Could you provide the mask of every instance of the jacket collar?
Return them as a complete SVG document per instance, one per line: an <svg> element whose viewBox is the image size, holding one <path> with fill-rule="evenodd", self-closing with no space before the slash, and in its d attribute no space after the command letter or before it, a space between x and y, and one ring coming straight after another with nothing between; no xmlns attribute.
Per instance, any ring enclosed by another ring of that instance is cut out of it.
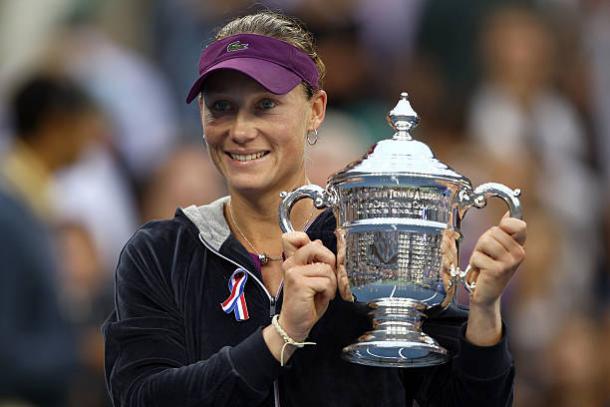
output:
<svg viewBox="0 0 610 407"><path fill-rule="evenodd" d="M231 232L224 216L224 205L229 201L229 197L225 196L209 204L201 206L192 205L181 210L187 217L197 228L202 238L215 250L219 251L224 242L229 238Z"/></svg>
<svg viewBox="0 0 610 407"><path fill-rule="evenodd" d="M222 246L228 241L236 240L232 235L224 215L224 205L229 202L230 197L226 196L216 200L209 204L201 206L192 205L181 210L186 216L197 228L201 237L215 250L220 252ZM335 250L334 231L336 222L331 210L326 210L314 220L308 228L307 231L311 239L322 239L324 243L328 245L331 250ZM329 237L324 235L329 233Z"/></svg>

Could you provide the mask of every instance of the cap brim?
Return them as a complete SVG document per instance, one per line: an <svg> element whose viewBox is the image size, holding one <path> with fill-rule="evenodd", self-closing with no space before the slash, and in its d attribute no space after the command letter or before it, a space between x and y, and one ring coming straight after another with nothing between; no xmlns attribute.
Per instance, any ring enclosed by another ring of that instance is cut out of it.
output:
<svg viewBox="0 0 610 407"><path fill-rule="evenodd" d="M205 79L212 73L224 69L232 70L240 72L250 77L256 81L267 90L272 93L280 95L285 94L289 92L303 80L300 77L288 69L269 61L253 58L236 58L223 61L206 69L194 83L191 88L185 102L189 103L196 98L202 90Z"/></svg>

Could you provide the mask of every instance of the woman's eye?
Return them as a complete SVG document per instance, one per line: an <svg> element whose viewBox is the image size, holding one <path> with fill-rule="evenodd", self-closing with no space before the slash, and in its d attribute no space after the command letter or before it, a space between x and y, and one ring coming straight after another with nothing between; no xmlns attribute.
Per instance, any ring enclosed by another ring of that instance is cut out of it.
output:
<svg viewBox="0 0 610 407"><path fill-rule="evenodd" d="M224 100L218 100L220 101L216 101L212 104L211 109L212 110L216 112L226 112L230 110L231 106L229 102Z"/></svg>
<svg viewBox="0 0 610 407"><path fill-rule="evenodd" d="M274 108L276 105L276 104L273 100L269 99L262 99L259 103L259 107L264 110L266 110Z"/></svg>

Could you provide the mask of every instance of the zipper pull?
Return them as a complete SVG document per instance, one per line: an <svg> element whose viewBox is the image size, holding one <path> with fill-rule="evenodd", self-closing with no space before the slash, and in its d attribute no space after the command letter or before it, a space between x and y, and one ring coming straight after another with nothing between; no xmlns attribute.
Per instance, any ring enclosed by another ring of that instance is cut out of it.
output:
<svg viewBox="0 0 610 407"><path fill-rule="evenodd" d="M275 315L275 311L276 299L272 297L270 299L270 317L273 317Z"/></svg>

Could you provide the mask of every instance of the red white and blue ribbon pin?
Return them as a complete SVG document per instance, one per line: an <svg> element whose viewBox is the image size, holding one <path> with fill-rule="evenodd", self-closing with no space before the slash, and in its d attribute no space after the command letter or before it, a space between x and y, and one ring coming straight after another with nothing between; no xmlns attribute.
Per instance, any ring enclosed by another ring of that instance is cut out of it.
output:
<svg viewBox="0 0 610 407"><path fill-rule="evenodd" d="M237 321L244 321L249 319L249 315L244 292L245 284L248 277L247 271L242 268L238 268L232 274L228 285L230 293L229 297L225 301L220 304L224 312L228 314L233 312Z"/></svg>

